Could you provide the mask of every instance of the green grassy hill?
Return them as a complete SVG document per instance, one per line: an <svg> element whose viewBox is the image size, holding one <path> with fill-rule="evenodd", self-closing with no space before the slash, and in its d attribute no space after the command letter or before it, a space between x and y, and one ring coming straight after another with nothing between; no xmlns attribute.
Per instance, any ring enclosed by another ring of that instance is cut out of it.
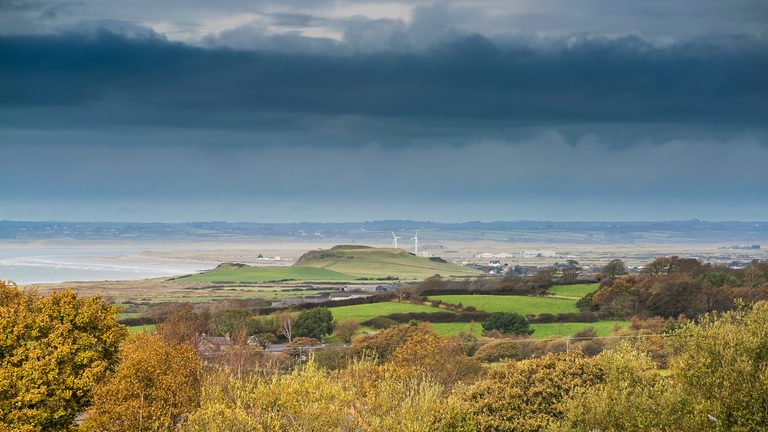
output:
<svg viewBox="0 0 768 432"><path fill-rule="evenodd" d="M402 249L382 248L375 248L363 246L337 246L330 249L311 251L303 255L293 266L281 267L255 267L239 264L223 264L208 272L182 277L186 281L229 283L251 283L289 281L339 282L360 280L364 278L377 279L391 277L403 280L421 280L436 274L444 276L476 276L482 274L479 271L441 260L414 256Z"/></svg>
<svg viewBox="0 0 768 432"><path fill-rule="evenodd" d="M476 276L482 274L477 270L440 260L414 256L403 249L340 245L327 250L321 250L311 251L305 254L296 262L295 266L320 268L358 277L380 278L390 276L397 277L401 279L423 279L438 274L442 276Z"/></svg>

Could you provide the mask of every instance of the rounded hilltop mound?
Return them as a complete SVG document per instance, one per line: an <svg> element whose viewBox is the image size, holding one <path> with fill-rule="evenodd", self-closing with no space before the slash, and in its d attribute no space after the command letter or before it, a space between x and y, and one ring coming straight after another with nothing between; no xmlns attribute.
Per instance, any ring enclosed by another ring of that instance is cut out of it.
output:
<svg viewBox="0 0 768 432"><path fill-rule="evenodd" d="M378 248L370 246L360 245L336 245L329 249L312 250L305 253L298 259L294 265L299 266L310 265L315 264L319 261L326 263L330 260L353 260L357 259L374 260L400 258L406 256L413 256L403 249L387 248Z"/></svg>

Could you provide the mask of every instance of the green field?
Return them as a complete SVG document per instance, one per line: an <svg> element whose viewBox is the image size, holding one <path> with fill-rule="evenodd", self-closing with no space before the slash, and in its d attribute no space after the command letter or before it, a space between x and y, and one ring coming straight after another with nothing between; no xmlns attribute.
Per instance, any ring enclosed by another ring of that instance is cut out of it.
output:
<svg viewBox="0 0 768 432"><path fill-rule="evenodd" d="M132 326L128 327L128 330L129 334L138 333L142 332L145 333L150 333L155 331L156 329L156 325L154 324L145 324L147 325Z"/></svg>
<svg viewBox="0 0 768 432"><path fill-rule="evenodd" d="M443 336L454 336L460 333L470 333L479 338L482 336L482 328L481 323L432 323L431 325L436 333Z"/></svg>
<svg viewBox="0 0 768 432"><path fill-rule="evenodd" d="M423 312L443 312L446 310L428 306L408 303L386 302L376 303L334 307L330 308L334 319L338 321L342 321L348 319L354 319L360 322L363 322L378 316L382 316L394 313Z"/></svg>
<svg viewBox="0 0 768 432"><path fill-rule="evenodd" d="M598 321L590 323L558 323L530 324L535 331L530 337L540 339L556 336L571 336L578 332L590 327L594 329L598 336L608 336L612 334L615 324L619 323L624 330L629 326L629 321ZM480 323L433 323L432 325L436 333L445 336L453 336L461 332L471 333L478 337L482 335L482 327Z"/></svg>
<svg viewBox="0 0 768 432"><path fill-rule="evenodd" d="M608 336L612 334L614 326L618 323L624 330L631 324L627 321L595 321L597 322L575 323L558 323L530 324L535 331L531 337L536 338L543 338L555 336L572 336L576 333L590 327L593 328L598 336Z"/></svg>
<svg viewBox="0 0 768 432"><path fill-rule="evenodd" d="M237 283L258 283L284 281L300 281L335 282L348 281L354 279L352 276L321 268L298 266L272 267L256 267L226 264L222 264L215 269L207 272L182 277L186 281Z"/></svg>
<svg viewBox="0 0 768 432"><path fill-rule="evenodd" d="M579 299L592 292L596 291L599 287L599 283L588 283L586 284L558 285L549 288L548 291L550 294L555 296Z"/></svg>
<svg viewBox="0 0 768 432"><path fill-rule="evenodd" d="M542 313L549 313L554 314L579 312L575 300L543 297L519 296L495 295L439 295L427 297L431 300L439 300L451 304L457 304L461 303L464 307L472 306L479 310L490 312L512 312L524 315L538 315Z"/></svg>

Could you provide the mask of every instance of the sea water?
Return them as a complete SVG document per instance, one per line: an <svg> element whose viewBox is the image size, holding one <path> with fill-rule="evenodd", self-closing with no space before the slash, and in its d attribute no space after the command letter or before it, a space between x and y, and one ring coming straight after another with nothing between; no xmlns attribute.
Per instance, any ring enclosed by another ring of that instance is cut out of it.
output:
<svg viewBox="0 0 768 432"><path fill-rule="evenodd" d="M203 271L214 267L217 263L203 261L185 260L143 256L139 254L140 250L129 248L99 247L17 247L0 245L0 280L10 280L20 284L79 281L127 280L175 276Z"/></svg>

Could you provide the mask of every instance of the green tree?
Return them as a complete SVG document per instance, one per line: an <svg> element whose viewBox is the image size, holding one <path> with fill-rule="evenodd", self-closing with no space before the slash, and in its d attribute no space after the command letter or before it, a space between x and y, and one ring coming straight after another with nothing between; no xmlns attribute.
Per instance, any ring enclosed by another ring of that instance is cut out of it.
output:
<svg viewBox="0 0 768 432"><path fill-rule="evenodd" d="M117 308L96 297L81 299L71 290L56 292L46 296L21 291L12 284L0 281L0 430L51 431L70 430L76 416L90 404L94 387L116 363L120 343L126 334L125 327L117 323Z"/></svg>
<svg viewBox="0 0 768 432"><path fill-rule="evenodd" d="M330 334L333 330L333 317L331 311L327 308L312 308L301 312L293 325L293 337L308 337L321 340L323 336Z"/></svg>
<svg viewBox="0 0 768 432"><path fill-rule="evenodd" d="M534 330L530 328L528 320L522 315L514 313L501 312L497 312L491 314L482 324L484 331L498 331L504 333L519 335L528 335L533 334Z"/></svg>
<svg viewBox="0 0 768 432"><path fill-rule="evenodd" d="M181 421L184 415L193 411L198 403L200 385L201 363L194 348L187 343L177 344L169 344L156 334L134 334L121 346L119 367L95 388L93 406L87 411L85 420L82 426L85 431L120 432L168 431Z"/></svg>

